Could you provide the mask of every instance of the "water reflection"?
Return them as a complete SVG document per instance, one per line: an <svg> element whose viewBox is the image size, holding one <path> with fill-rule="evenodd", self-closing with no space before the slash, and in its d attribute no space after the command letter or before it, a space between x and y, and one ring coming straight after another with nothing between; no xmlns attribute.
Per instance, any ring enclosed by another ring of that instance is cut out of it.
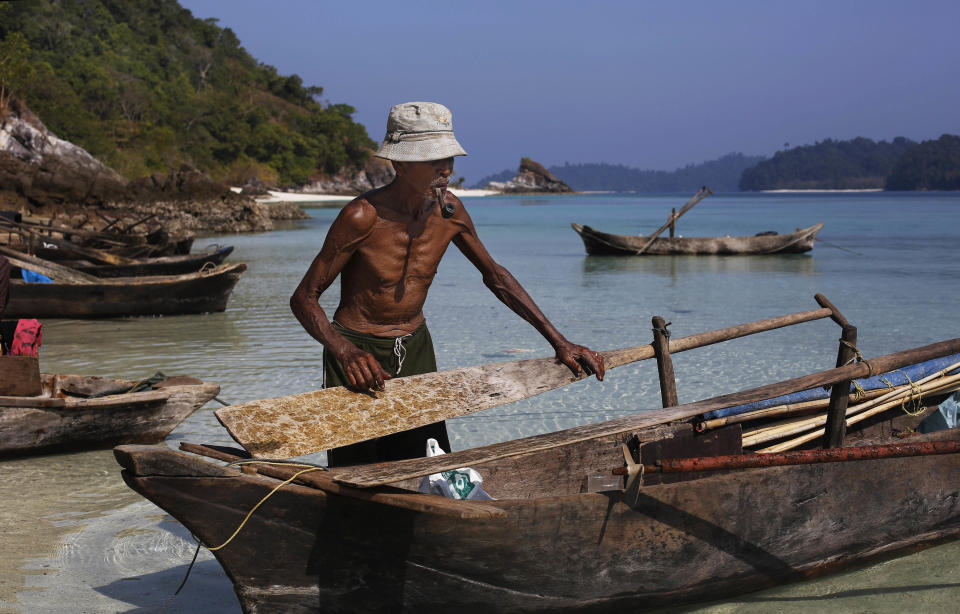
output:
<svg viewBox="0 0 960 614"><path fill-rule="evenodd" d="M815 260L809 254L785 254L783 255L689 255L639 256L590 255L583 258L582 271L587 274L606 273L650 273L671 277L683 274L696 273L729 274L778 273L801 275L815 275L818 271Z"/></svg>

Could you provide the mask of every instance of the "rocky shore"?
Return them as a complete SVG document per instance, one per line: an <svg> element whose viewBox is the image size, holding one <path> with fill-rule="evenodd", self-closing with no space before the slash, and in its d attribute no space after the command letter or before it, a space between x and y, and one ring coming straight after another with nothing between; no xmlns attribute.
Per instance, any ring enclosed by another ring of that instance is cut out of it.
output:
<svg viewBox="0 0 960 614"><path fill-rule="evenodd" d="M129 181L79 147L59 138L47 129L37 117L21 104L15 103L8 114L0 120L0 210L18 211L27 217L54 220L59 224L79 228L99 229L108 224L147 231L160 227L171 235L265 231L273 228L273 220L308 217L296 203L258 203L253 195L236 193L195 168L185 165L168 173L158 173Z"/></svg>
<svg viewBox="0 0 960 614"><path fill-rule="evenodd" d="M278 202L255 178L239 192L188 165L182 165L176 170L128 180L78 146L59 138L45 127L38 117L18 101L14 101L8 112L0 121L0 210L17 211L29 218L56 221L59 225L97 230L107 226L150 232L161 229L172 236L194 234L268 231L274 227L273 221L308 218L297 202ZM345 168L333 175L321 176L300 187L292 189L293 193L354 196L389 183L395 176L389 161L371 157L362 170ZM523 157L516 177L506 183L490 183L487 193L565 193L573 190L535 161Z"/></svg>

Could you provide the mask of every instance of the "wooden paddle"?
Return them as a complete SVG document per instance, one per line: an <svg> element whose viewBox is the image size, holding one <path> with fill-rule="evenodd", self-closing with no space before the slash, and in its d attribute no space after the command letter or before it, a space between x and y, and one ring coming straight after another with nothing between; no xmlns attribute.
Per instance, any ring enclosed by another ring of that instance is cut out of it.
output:
<svg viewBox="0 0 960 614"><path fill-rule="evenodd" d="M683 206L680 211L674 214L672 212L667 222L657 230L653 234L649 235L649 239L635 254L640 255L644 253L661 233L672 225L678 219L690 209L708 195L714 194L708 187L704 186L694 196L694 197Z"/></svg>
<svg viewBox="0 0 960 614"><path fill-rule="evenodd" d="M233 438L255 456L266 458L286 458L341 446L475 412L533 396L584 378L586 375L574 376L569 369L550 357L477 366L388 380L382 392L357 393L345 386L224 407L214 412ZM669 350L673 353L797 323L829 317L833 314L827 307L679 338L670 342ZM606 369L653 357L655 352L651 345L602 352Z"/></svg>
<svg viewBox="0 0 960 614"><path fill-rule="evenodd" d="M352 486L366 487L383 485L456 468L473 466L503 458L525 455L602 437L606 437L685 419L718 409L743 404L839 382L848 379L865 377L869 374L884 373L912 364L960 352L960 338L957 338L860 362L765 386L673 407L647 411L607 421L446 454L438 456L347 467L330 468L330 473L334 480Z"/></svg>

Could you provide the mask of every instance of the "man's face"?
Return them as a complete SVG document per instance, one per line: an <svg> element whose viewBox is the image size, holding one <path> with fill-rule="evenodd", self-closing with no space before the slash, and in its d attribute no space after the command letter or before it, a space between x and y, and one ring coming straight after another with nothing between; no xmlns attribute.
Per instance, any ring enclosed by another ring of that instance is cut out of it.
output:
<svg viewBox="0 0 960 614"><path fill-rule="evenodd" d="M446 188L453 170L454 158L450 157L445 159L422 162L403 162L398 170L405 181L424 189Z"/></svg>

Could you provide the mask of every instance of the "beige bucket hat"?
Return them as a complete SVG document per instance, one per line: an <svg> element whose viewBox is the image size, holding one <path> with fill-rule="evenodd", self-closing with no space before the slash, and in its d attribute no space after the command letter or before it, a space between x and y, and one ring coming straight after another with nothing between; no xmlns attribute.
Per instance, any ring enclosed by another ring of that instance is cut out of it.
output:
<svg viewBox="0 0 960 614"><path fill-rule="evenodd" d="M374 156L397 161L429 161L468 155L455 138L452 126L452 114L448 108L440 104L432 102L408 102L393 106L390 110L387 123L387 132L382 144Z"/></svg>

